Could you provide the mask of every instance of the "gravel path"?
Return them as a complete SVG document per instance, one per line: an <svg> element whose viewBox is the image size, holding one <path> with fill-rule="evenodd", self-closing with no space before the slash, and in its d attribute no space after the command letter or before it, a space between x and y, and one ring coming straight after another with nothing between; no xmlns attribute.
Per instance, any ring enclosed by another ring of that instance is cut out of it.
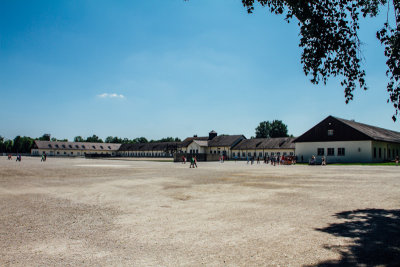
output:
<svg viewBox="0 0 400 267"><path fill-rule="evenodd" d="M273 265L284 266L389 265L400 263L400 167L390 166L267 166L263 164L248 165L244 162L200 163L198 169L190 169L188 164L161 162L85 159L70 159L50 158L43 164L39 158L23 157L22 162L8 161L6 157L0 157L0 266L248 266Z"/></svg>

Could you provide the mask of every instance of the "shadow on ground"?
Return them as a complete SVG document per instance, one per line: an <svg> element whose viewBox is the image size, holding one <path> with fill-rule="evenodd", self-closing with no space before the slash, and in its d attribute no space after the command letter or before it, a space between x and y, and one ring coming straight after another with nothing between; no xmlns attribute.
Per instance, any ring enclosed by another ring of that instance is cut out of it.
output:
<svg viewBox="0 0 400 267"><path fill-rule="evenodd" d="M351 238L353 242L351 245L339 248L326 245L325 249L336 250L341 254L341 259L333 261L324 261L315 266L395 266L400 266L400 210L368 209L348 211L335 214L335 218L345 220L345 222L330 224L327 228L315 229L339 237L344 237Z"/></svg>

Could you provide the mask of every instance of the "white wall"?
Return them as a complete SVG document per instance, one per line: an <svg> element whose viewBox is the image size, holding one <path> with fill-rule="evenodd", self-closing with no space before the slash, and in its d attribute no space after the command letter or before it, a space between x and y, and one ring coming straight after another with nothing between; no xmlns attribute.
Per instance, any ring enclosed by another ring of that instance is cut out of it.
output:
<svg viewBox="0 0 400 267"><path fill-rule="evenodd" d="M278 152L281 156L284 155L284 154L288 156L292 154L289 153L293 153L294 156L295 152L295 149L256 149L240 150L234 149L236 150L232 150L232 154L233 153L239 157L237 158L245 158L249 155L247 154L250 153L252 157L254 154L254 152L256 152L256 156L257 158L260 154L261 152L262 156L260 157L264 157L265 153L266 154L271 157L273 152L276 156ZM243 157L243 151L245 154L245 156ZM238 154L239 152L240 154L240 155Z"/></svg>
<svg viewBox="0 0 400 267"><path fill-rule="evenodd" d="M295 147L296 154L300 163L301 159L301 156L303 156L303 161L308 162L310 158L314 155L320 163L322 156L318 156L317 149L320 148L324 148L324 155L328 163L353 162L372 162L372 141L336 141L334 142L301 142L295 144L296 148ZM345 148L345 156L338 156L338 148ZM334 148L334 156L327 156L328 148Z"/></svg>
<svg viewBox="0 0 400 267"><path fill-rule="evenodd" d="M192 142L187 148L186 150L188 154L189 152L190 154L190 150L194 150L193 151L195 154L197 149L198 153L205 153L205 147L202 147L197 144L198 143Z"/></svg>
<svg viewBox="0 0 400 267"><path fill-rule="evenodd" d="M381 162L385 160L394 160L400 151L400 144L376 141L372 141L372 161L375 162ZM374 148L376 148L376 156L375 158L374 152ZM379 155L379 149L381 149L381 155Z"/></svg>

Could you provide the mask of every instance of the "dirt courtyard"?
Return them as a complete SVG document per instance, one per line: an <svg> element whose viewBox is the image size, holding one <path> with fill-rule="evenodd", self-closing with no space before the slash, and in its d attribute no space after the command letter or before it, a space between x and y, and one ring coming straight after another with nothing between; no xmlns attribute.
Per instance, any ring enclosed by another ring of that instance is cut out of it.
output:
<svg viewBox="0 0 400 267"><path fill-rule="evenodd" d="M0 266L245 266L325 266L348 265L387 266L400 264L400 166L274 166L262 164L248 165L244 162L200 162L198 169L190 169L188 164L164 162L84 159L70 159L50 158L43 164L39 158L22 157L22 162L10 161L5 157L0 157Z"/></svg>

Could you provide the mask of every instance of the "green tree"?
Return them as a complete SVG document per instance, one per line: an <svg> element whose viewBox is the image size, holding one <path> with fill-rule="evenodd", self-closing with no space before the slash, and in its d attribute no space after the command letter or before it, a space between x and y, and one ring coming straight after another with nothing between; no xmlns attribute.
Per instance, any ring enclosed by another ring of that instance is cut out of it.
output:
<svg viewBox="0 0 400 267"><path fill-rule="evenodd" d="M148 143L148 140L144 137L138 137L140 138L136 138L132 140L132 143Z"/></svg>
<svg viewBox="0 0 400 267"><path fill-rule="evenodd" d="M273 120L272 122L266 121L260 122L259 126L257 126L255 134L256 134L256 138L269 138L284 137L288 137L288 133L287 126L282 121L278 120Z"/></svg>
<svg viewBox="0 0 400 267"><path fill-rule="evenodd" d="M24 136L25 137L17 136L16 136L13 141L12 146L12 151L16 153L30 153L34 143L34 139Z"/></svg>
<svg viewBox="0 0 400 267"><path fill-rule="evenodd" d="M4 141L5 141L4 137L0 136L0 153L2 153L7 152L5 150L5 146Z"/></svg>
<svg viewBox="0 0 400 267"><path fill-rule="evenodd" d="M74 138L74 142L84 142L85 141L82 136L75 136Z"/></svg>
<svg viewBox="0 0 400 267"><path fill-rule="evenodd" d="M42 136L38 138L38 140L43 141L50 141L50 134L43 134Z"/></svg>
<svg viewBox="0 0 400 267"><path fill-rule="evenodd" d="M8 153L14 152L13 151L13 141L11 140L5 140L4 143L5 152Z"/></svg>
<svg viewBox="0 0 400 267"><path fill-rule="evenodd" d="M256 0L263 6L269 8L269 11L275 14L282 14L289 23L294 17L300 28L300 42L299 46L303 49L301 57L304 73L311 76L311 83L316 84L321 82L325 84L330 77L340 77L342 86L344 87L346 104L353 99L353 91L357 88L367 89L365 78L366 74L362 66L363 58L361 50L362 43L358 36L359 28L359 18L364 17L376 17L381 10L387 13L387 20L382 27L375 35L384 47L384 53L387 59L386 63L388 68L386 74L389 80L386 89L389 94L388 100L393 104L395 111L392 118L395 122L400 110L400 0L322 0L318 1L304 0ZM249 13L253 13L255 0L247 0L241 0ZM393 13L395 18L391 24L389 17ZM390 13L391 8L395 11Z"/></svg>
<svg viewBox="0 0 400 267"><path fill-rule="evenodd" d="M103 143L103 140L98 137L97 135L93 134L92 136L87 138L86 141L86 142L99 143Z"/></svg>

